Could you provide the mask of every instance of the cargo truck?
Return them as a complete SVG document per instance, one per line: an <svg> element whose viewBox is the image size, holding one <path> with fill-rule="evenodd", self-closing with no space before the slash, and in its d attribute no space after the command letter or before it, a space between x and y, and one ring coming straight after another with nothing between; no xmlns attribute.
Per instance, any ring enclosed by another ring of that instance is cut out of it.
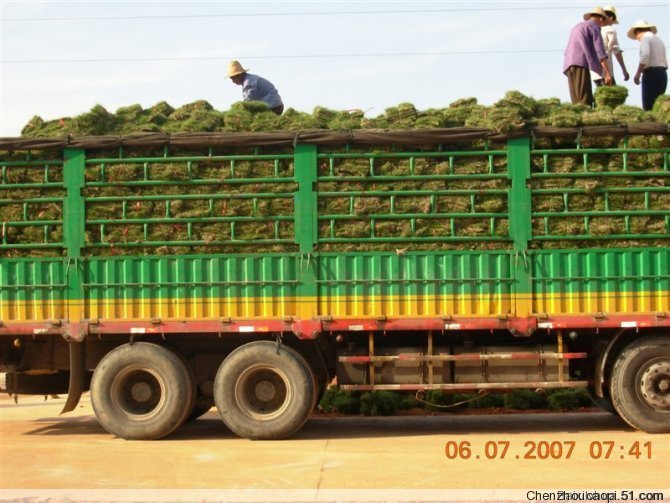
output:
<svg viewBox="0 0 670 503"><path fill-rule="evenodd" d="M63 412L72 411L86 390L101 426L124 439L160 439L215 406L228 429L249 439L277 439L291 436L303 426L330 382L346 390L450 393L586 387L597 402L634 427L647 432L670 432L670 132L668 124L648 123L575 129L540 127L505 135L475 128L382 131L378 130L176 134L148 133L116 137L0 138L0 371L5 373L4 391L14 395L68 393Z"/></svg>

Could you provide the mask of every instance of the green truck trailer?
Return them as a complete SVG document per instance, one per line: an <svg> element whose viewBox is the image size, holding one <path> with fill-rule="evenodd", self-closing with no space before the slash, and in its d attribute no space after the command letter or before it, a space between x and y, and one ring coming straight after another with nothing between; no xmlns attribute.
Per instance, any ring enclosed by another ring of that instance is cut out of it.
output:
<svg viewBox="0 0 670 503"><path fill-rule="evenodd" d="M450 392L587 387L597 402L634 427L649 432L670 432L670 131L668 124L649 123L576 129L540 128L504 135L473 128L383 131L377 130L175 134L149 133L118 137L0 138L0 371L4 373L3 389L10 394L69 394L63 411L71 411L88 390L97 419L109 432L127 439L159 439L215 406L231 431L246 438L285 438L302 427L329 383L348 390L387 390L420 393L430 389Z"/></svg>

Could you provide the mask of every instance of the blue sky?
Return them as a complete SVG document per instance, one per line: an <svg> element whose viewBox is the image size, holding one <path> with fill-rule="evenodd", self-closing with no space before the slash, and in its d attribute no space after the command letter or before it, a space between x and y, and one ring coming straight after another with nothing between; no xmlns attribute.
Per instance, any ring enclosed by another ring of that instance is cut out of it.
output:
<svg viewBox="0 0 670 503"><path fill-rule="evenodd" d="M0 1L0 136L16 136L34 114L49 119L80 114L99 103L109 110L137 103L147 107L164 100L176 107L203 98L222 111L241 98L241 91L225 77L227 61L235 57L253 72L266 77L276 85L287 107L309 112L316 106L366 110L367 117L382 114L387 107L410 101L418 108L444 107L460 98L474 96L483 104L492 104L513 88L536 98L555 97L569 101L566 78L561 74L563 54L569 31L595 4L572 1L454 1L256 2L42 1ZM670 41L670 0L630 0L615 4L620 21L617 29L628 71L633 75L638 63L638 44L625 36L627 29L640 17L656 24L666 46ZM631 91L627 104L641 105L639 88L630 81L623 83L621 71L615 62L615 78Z"/></svg>

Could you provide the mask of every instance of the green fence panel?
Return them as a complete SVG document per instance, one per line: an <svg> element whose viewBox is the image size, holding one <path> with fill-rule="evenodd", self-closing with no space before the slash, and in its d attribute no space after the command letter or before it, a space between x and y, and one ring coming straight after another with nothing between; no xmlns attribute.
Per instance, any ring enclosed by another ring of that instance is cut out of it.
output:
<svg viewBox="0 0 670 503"><path fill-rule="evenodd" d="M533 207L532 211L533 239L538 246L549 241L589 241L603 243L610 241L645 240L653 245L653 239L670 239L670 148L650 147L640 148L534 149L531 154Z"/></svg>
<svg viewBox="0 0 670 503"><path fill-rule="evenodd" d="M132 157L120 150L119 157L96 157L87 159L85 197L87 206L86 231L88 254L117 253L138 254L167 253L170 247L188 247L186 251L220 252L229 253L244 245L294 245L294 214L293 193L295 189L292 154L207 155L171 155L166 151L164 156L146 157Z"/></svg>
<svg viewBox="0 0 670 503"><path fill-rule="evenodd" d="M33 256L61 256L64 245L63 224L65 190L62 159L36 159L28 153L20 159L15 155L8 155L6 159L0 159L0 253L6 257L20 257L29 254Z"/></svg>
<svg viewBox="0 0 670 503"><path fill-rule="evenodd" d="M372 244L386 244L387 248L407 242L425 249L436 249L447 243L478 242L498 242L503 247L509 245L506 152L483 147L470 150L454 151L398 152L362 152L340 151L319 153L318 202L319 244L328 249L339 247L364 250Z"/></svg>
<svg viewBox="0 0 670 503"><path fill-rule="evenodd" d="M319 256L318 275L320 314L344 317L369 316L499 316L512 314L512 266L509 253L491 251L486 253L468 252L436 252L397 254L388 253L368 254L364 253L335 255L328 254Z"/></svg>
<svg viewBox="0 0 670 503"><path fill-rule="evenodd" d="M246 256L193 256L89 258L85 261L84 287L86 292L88 318L128 319L160 318L164 319L187 318L256 317L281 317L295 314L299 269L299 257L295 255L268 255Z"/></svg>
<svg viewBox="0 0 670 503"><path fill-rule="evenodd" d="M567 250L540 251L534 252L532 262L533 288L533 312L538 313L586 314L606 313L667 312L670 308L670 249L652 249Z"/></svg>
<svg viewBox="0 0 670 503"><path fill-rule="evenodd" d="M67 285L66 281L67 273L67 265L66 260L57 258L13 259L3 258L0 262L0 318L3 322L22 321L58 320L66 317Z"/></svg>

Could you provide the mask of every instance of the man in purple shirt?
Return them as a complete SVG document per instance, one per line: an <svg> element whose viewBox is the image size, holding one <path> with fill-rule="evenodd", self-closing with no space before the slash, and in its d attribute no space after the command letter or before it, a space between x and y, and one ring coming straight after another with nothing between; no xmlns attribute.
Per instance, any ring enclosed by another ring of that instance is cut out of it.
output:
<svg viewBox="0 0 670 503"><path fill-rule="evenodd" d="M228 77L237 85L242 86L243 96L244 101L261 101L267 104L271 111L278 115L282 114L284 107L282 100L276 88L270 81L259 76L247 73L247 69L243 68L239 61L233 60L228 64Z"/></svg>
<svg viewBox="0 0 670 503"><path fill-rule="evenodd" d="M601 7L597 7L583 15L584 20L573 27L571 31L564 57L563 72L568 79L571 100L573 104L582 103L590 106L594 104L590 72L591 70L604 77L604 85L610 85L612 79L607 62L607 55L601 33L601 29L606 23L606 13Z"/></svg>

